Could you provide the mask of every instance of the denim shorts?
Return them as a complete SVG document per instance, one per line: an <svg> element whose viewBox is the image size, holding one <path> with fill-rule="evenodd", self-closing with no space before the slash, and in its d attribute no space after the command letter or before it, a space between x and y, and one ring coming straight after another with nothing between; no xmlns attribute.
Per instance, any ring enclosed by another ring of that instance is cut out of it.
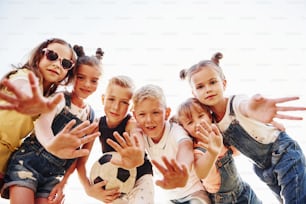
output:
<svg viewBox="0 0 306 204"><path fill-rule="evenodd" d="M65 169L59 161L61 161L36 144L31 139L27 138L22 145L18 151L14 152L10 160L4 180L5 183L2 190L1 197L9 199L9 187L15 185L29 188L33 190L35 194L35 197L43 197L45 198L49 196L49 194L55 185L59 183L65 173Z"/></svg>

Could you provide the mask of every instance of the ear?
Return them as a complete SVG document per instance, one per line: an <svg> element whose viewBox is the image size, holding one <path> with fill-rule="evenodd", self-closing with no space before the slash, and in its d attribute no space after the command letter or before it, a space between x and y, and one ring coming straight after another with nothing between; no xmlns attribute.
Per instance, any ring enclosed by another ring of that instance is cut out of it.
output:
<svg viewBox="0 0 306 204"><path fill-rule="evenodd" d="M167 121L171 113L171 108L169 107L166 108L166 114L165 112L166 116L165 118Z"/></svg>
<svg viewBox="0 0 306 204"><path fill-rule="evenodd" d="M226 90L227 84L227 80L225 78L222 83L223 83L223 89Z"/></svg>
<svg viewBox="0 0 306 204"><path fill-rule="evenodd" d="M106 105L104 104L105 96L103 93L101 97L102 103L102 105Z"/></svg>

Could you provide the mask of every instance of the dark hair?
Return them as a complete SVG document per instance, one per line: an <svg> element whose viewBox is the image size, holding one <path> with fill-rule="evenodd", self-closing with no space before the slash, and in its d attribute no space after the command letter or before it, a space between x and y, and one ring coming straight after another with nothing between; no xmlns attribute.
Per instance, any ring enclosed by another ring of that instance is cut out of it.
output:
<svg viewBox="0 0 306 204"><path fill-rule="evenodd" d="M214 54L210 60L203 60L191 66L190 68L186 69L182 69L179 74L180 78L183 80L187 78L188 80L189 82L191 77L191 76L199 71L204 67L211 65L219 74L221 78L221 79L225 79L225 76L220 66L219 65L220 61L223 57L222 53L218 52Z"/></svg>
<svg viewBox="0 0 306 204"><path fill-rule="evenodd" d="M74 45L73 48L77 56L77 59L74 70L74 74L76 74L77 73L79 68L81 65L85 65L101 67L101 61L103 57L104 53L101 48L97 48L96 55L94 56L87 56L84 51L83 47L78 45Z"/></svg>
<svg viewBox="0 0 306 204"><path fill-rule="evenodd" d="M7 75L4 76L4 78L8 78L11 75L15 73L20 69L24 68L30 70L39 78L41 84L42 80L43 80L39 70L39 63L42 58L44 55L43 49L48 47L49 44L56 43L60 44L65 45L70 48L71 48L71 54L72 58L70 59L74 62L76 61L76 57L75 56L72 48L70 44L64 40L59 38L54 38L46 40L45 41L41 43L32 50L29 56L29 59L23 65L19 66L13 66L14 70L10 71ZM59 85L64 81L63 86L64 85L68 84L71 80L73 75L73 69L70 69L65 77L62 81L55 83L51 86L49 90L44 90L44 95L48 96L49 95L54 93Z"/></svg>

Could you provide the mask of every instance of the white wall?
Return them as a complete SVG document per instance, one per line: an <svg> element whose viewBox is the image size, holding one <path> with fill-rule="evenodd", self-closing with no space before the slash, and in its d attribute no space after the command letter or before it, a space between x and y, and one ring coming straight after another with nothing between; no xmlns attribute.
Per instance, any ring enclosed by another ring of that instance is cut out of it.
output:
<svg viewBox="0 0 306 204"><path fill-rule="evenodd" d="M208 59L215 51L220 51L225 55L221 63L228 80L228 95L235 93L246 93L250 95L260 92L266 96L277 97L299 95L301 100L291 104L305 106L306 102L306 75L304 70L306 66L306 17L305 12L306 2L301 0L282 0L278 1L266 0L259 1L255 0L221 0L217 1L201 0L186 1L178 0L158 0L154 1L134 0L117 1L113 0L94 0L90 1L76 0L65 1L55 0L51 1L39 0L28 1L16 0L12 1L4 0L0 2L0 65L1 75L8 71L11 64L17 64L23 61L30 50L39 43L47 38L60 37L74 44L83 45L88 54L94 54L96 47L102 47L105 52L104 65L105 74L102 79L100 87L96 94L88 100L95 108L99 114L103 114L100 96L109 77L118 74L127 74L134 78L137 86L147 83L156 83L163 87L167 96L169 106L174 109L179 102L190 95L187 83L180 81L178 75L179 71L203 59ZM238 158L237 163L242 175L254 188L258 194L267 203L276 203L270 191L254 176L249 162L243 158ZM66 203L98 203L86 196L79 183L77 176L73 175L66 188ZM306 129L305 121L282 121L293 138L297 139L305 150L306 140L304 136ZM97 145L94 153L96 157L101 153ZM305 113L293 113L306 117ZM1 199L0 203L9 203Z"/></svg>

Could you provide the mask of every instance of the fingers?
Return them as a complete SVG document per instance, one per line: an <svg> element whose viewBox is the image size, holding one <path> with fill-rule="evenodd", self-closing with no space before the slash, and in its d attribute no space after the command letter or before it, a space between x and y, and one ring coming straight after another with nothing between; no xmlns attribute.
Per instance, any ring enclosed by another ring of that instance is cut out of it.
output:
<svg viewBox="0 0 306 204"><path fill-rule="evenodd" d="M74 125L75 125L76 121L77 120L71 120L70 122L66 124L64 128L63 127L62 132L69 132Z"/></svg>
<svg viewBox="0 0 306 204"><path fill-rule="evenodd" d="M32 93L34 99L35 98L39 98L41 94L39 86L36 80L35 81L35 77L33 73L31 71L28 75L28 77Z"/></svg>
<svg viewBox="0 0 306 204"><path fill-rule="evenodd" d="M117 153L118 151L119 155L122 149L122 147L116 142L111 139L108 138L106 141L108 145L109 144Z"/></svg>
<svg viewBox="0 0 306 204"><path fill-rule="evenodd" d="M72 154L71 158L77 158L85 156L88 156L90 152L88 149L77 149L79 150L75 150Z"/></svg>
<svg viewBox="0 0 306 204"><path fill-rule="evenodd" d="M2 82L2 84L6 87L8 91L12 92L16 97L17 98L22 98L22 93L18 90L19 89L15 87L13 83L11 83L8 79L4 79Z"/></svg>
<svg viewBox="0 0 306 204"><path fill-rule="evenodd" d="M271 124L275 127L281 131L285 131L285 129L284 125L275 121L272 121Z"/></svg>
<svg viewBox="0 0 306 204"><path fill-rule="evenodd" d="M15 102L16 102L16 98L12 96L6 94L2 92L0 92L0 98L5 101L11 104L10 105L10 106L15 107L16 107ZM5 105L4 107L6 107Z"/></svg>
<svg viewBox="0 0 306 204"><path fill-rule="evenodd" d="M86 135L85 137L80 138L81 140L81 144L83 144L83 145L87 143L92 142L96 139L95 138L100 136L100 132L94 132L94 133Z"/></svg>
<svg viewBox="0 0 306 204"><path fill-rule="evenodd" d="M154 166L164 175L166 174L167 170L160 164L155 160L153 160L151 161Z"/></svg>
<svg viewBox="0 0 306 204"><path fill-rule="evenodd" d="M285 97L281 98L271 99L276 103L282 103L291 101L295 100L299 100L299 97L295 96L293 97Z"/></svg>
<svg viewBox="0 0 306 204"><path fill-rule="evenodd" d="M291 116L283 114L277 114L276 113L275 118L283 119L292 120L303 120L303 117L293 116Z"/></svg>
<svg viewBox="0 0 306 204"><path fill-rule="evenodd" d="M211 124L212 131L213 131L215 135L222 136L221 132L220 131L216 125L215 124Z"/></svg>
<svg viewBox="0 0 306 204"><path fill-rule="evenodd" d="M55 95L47 104L48 108L51 110L55 108L63 99L64 97L62 93L59 93Z"/></svg>
<svg viewBox="0 0 306 204"><path fill-rule="evenodd" d="M280 107L282 106L278 106L277 109L277 111L305 111L306 109L306 107L298 107L284 106Z"/></svg>

